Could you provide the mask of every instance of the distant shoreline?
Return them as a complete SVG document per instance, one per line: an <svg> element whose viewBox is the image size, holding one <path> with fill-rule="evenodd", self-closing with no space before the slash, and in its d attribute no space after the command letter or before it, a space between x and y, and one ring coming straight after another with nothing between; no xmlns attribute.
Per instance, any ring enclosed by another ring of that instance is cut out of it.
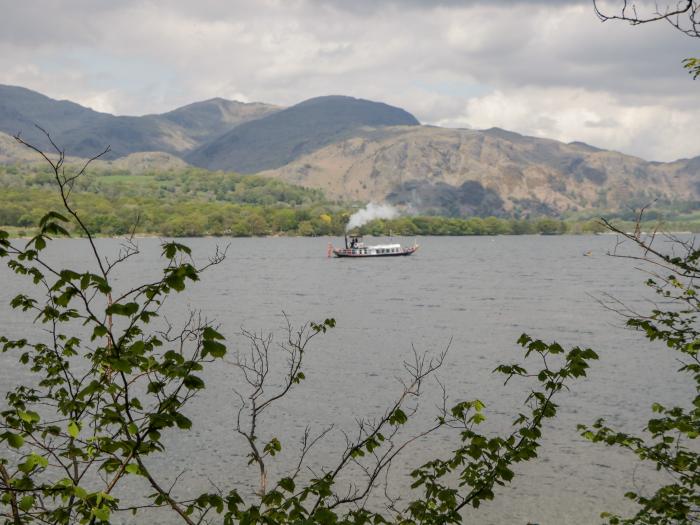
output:
<svg viewBox="0 0 700 525"><path fill-rule="evenodd" d="M107 235L95 234L92 238L101 239L126 240L132 238L136 240L160 238L167 239L268 239L280 238L327 239L343 238L342 236L334 235L315 236L311 235L282 235L278 234L266 235L235 236L219 235L175 236L152 233L139 233L132 237L125 235ZM605 236L611 236L620 235L615 232L601 232L597 233L587 232L566 232L552 234L532 233L514 234L510 233L502 234L498 233L492 234L447 234L441 235L437 234L395 235L377 235L365 234L365 238L385 238L389 237L406 238L453 237L556 237ZM677 231L649 232L643 231L638 234L643 236L658 235L694 235L699 232L685 231ZM31 234L19 236L9 233L8 240L30 240L35 236ZM86 236L75 235L68 237L62 236L53 238L54 240L77 239L87 239ZM633 236L635 232L624 232Z"/></svg>

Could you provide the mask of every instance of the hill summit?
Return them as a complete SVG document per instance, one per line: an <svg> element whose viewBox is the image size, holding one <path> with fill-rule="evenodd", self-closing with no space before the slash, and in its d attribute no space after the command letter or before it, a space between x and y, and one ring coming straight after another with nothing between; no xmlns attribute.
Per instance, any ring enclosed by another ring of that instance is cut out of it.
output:
<svg viewBox="0 0 700 525"><path fill-rule="evenodd" d="M188 105L161 115L121 116L98 112L69 101L59 101L22 87L0 85L0 131L10 135L20 133L27 141L49 150L50 145L36 124L48 131L70 156L91 157L110 145L112 152L105 158L112 159L128 156L133 153L159 151L179 156L215 138L239 124L268 114L278 110L276 106L259 103L245 103L220 99L213 99Z"/></svg>
<svg viewBox="0 0 700 525"><path fill-rule="evenodd" d="M354 135L357 130L366 127L379 128L389 126L416 126L420 124L414 116L402 109L382 103L344 96L324 96L307 100L289 108L256 120L242 124L215 140L195 150L185 158L192 164L210 169L232 169L245 174L281 167L304 155Z"/></svg>

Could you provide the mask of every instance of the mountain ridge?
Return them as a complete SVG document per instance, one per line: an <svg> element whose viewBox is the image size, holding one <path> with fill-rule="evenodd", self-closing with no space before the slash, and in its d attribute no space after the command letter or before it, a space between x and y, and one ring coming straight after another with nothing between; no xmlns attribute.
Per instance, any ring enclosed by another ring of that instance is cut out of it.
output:
<svg viewBox="0 0 700 525"><path fill-rule="evenodd" d="M421 212L454 215L497 215L508 216L555 215L595 208L612 209L641 205L657 200L672 202L700 200L700 157L684 161L655 164L621 153L589 147L580 143L567 144L549 139L489 133L477 130L456 130L421 126L417 129L389 128L382 130L367 130L349 139L330 145L280 168L260 173L304 186L322 188L330 197L364 201L385 201Z"/></svg>
<svg viewBox="0 0 700 525"><path fill-rule="evenodd" d="M285 109L239 125L215 140L193 151L185 157L191 164L210 169L231 169L244 173L251 173L283 166L302 155L346 137L364 126L419 125L418 120L406 111L383 103L348 97L334 95L312 98Z"/></svg>
<svg viewBox="0 0 700 525"><path fill-rule="evenodd" d="M168 166L191 164L209 169L235 170L244 173L257 173L325 191L329 197L348 200L387 202L421 213L458 216L473 215L531 216L539 214L557 215L595 209L616 210L641 206L650 202L683 203L693 209L700 209L700 156L668 162L654 162L576 141L565 143L552 139L529 136L496 127L481 130L444 128L419 124L417 119L403 109L377 102L338 95L313 98L287 108L261 103L242 103L218 98L192 103L162 114L128 117L96 112L69 101L56 101L28 89L0 85L0 131L12 134L22 130L24 138L46 148L45 136L32 125L34 121L48 120L47 128L71 156L90 157L111 143L114 152L107 160L121 158L140 152L145 156L132 162L145 166L156 167L159 157ZM0 135L0 162L26 162L27 156Z"/></svg>
<svg viewBox="0 0 700 525"><path fill-rule="evenodd" d="M89 157L101 151L107 145L111 145L110 160L138 152L161 151L179 156L239 124L278 110L277 106L260 103L246 103L221 99L212 99L183 106L162 114L151 114L140 116L119 116L96 111L69 101L59 101L23 87L0 85L0 131L12 135L19 133L29 141L44 148L50 146L43 132L36 128L37 124L48 131L61 142L62 146L74 156Z"/></svg>

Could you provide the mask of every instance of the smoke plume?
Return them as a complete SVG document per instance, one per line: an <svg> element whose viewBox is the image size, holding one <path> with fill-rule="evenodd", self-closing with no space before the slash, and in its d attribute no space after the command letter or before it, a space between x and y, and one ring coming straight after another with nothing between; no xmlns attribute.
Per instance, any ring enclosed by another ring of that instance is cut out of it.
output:
<svg viewBox="0 0 700 525"><path fill-rule="evenodd" d="M375 219L391 219L399 215L398 210L389 204L381 204L369 203L366 207L354 213L350 218L346 228L347 231L357 228Z"/></svg>

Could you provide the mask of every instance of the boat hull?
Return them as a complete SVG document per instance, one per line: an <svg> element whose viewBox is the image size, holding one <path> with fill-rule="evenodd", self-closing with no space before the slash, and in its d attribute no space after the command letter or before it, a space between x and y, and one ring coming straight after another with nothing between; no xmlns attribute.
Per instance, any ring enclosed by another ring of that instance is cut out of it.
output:
<svg viewBox="0 0 700 525"><path fill-rule="evenodd" d="M334 249L333 254L337 257L341 258L345 257L350 258L369 258L407 256L411 255L417 251L418 247L414 247L408 248L398 252L384 253L352 253L352 249Z"/></svg>

